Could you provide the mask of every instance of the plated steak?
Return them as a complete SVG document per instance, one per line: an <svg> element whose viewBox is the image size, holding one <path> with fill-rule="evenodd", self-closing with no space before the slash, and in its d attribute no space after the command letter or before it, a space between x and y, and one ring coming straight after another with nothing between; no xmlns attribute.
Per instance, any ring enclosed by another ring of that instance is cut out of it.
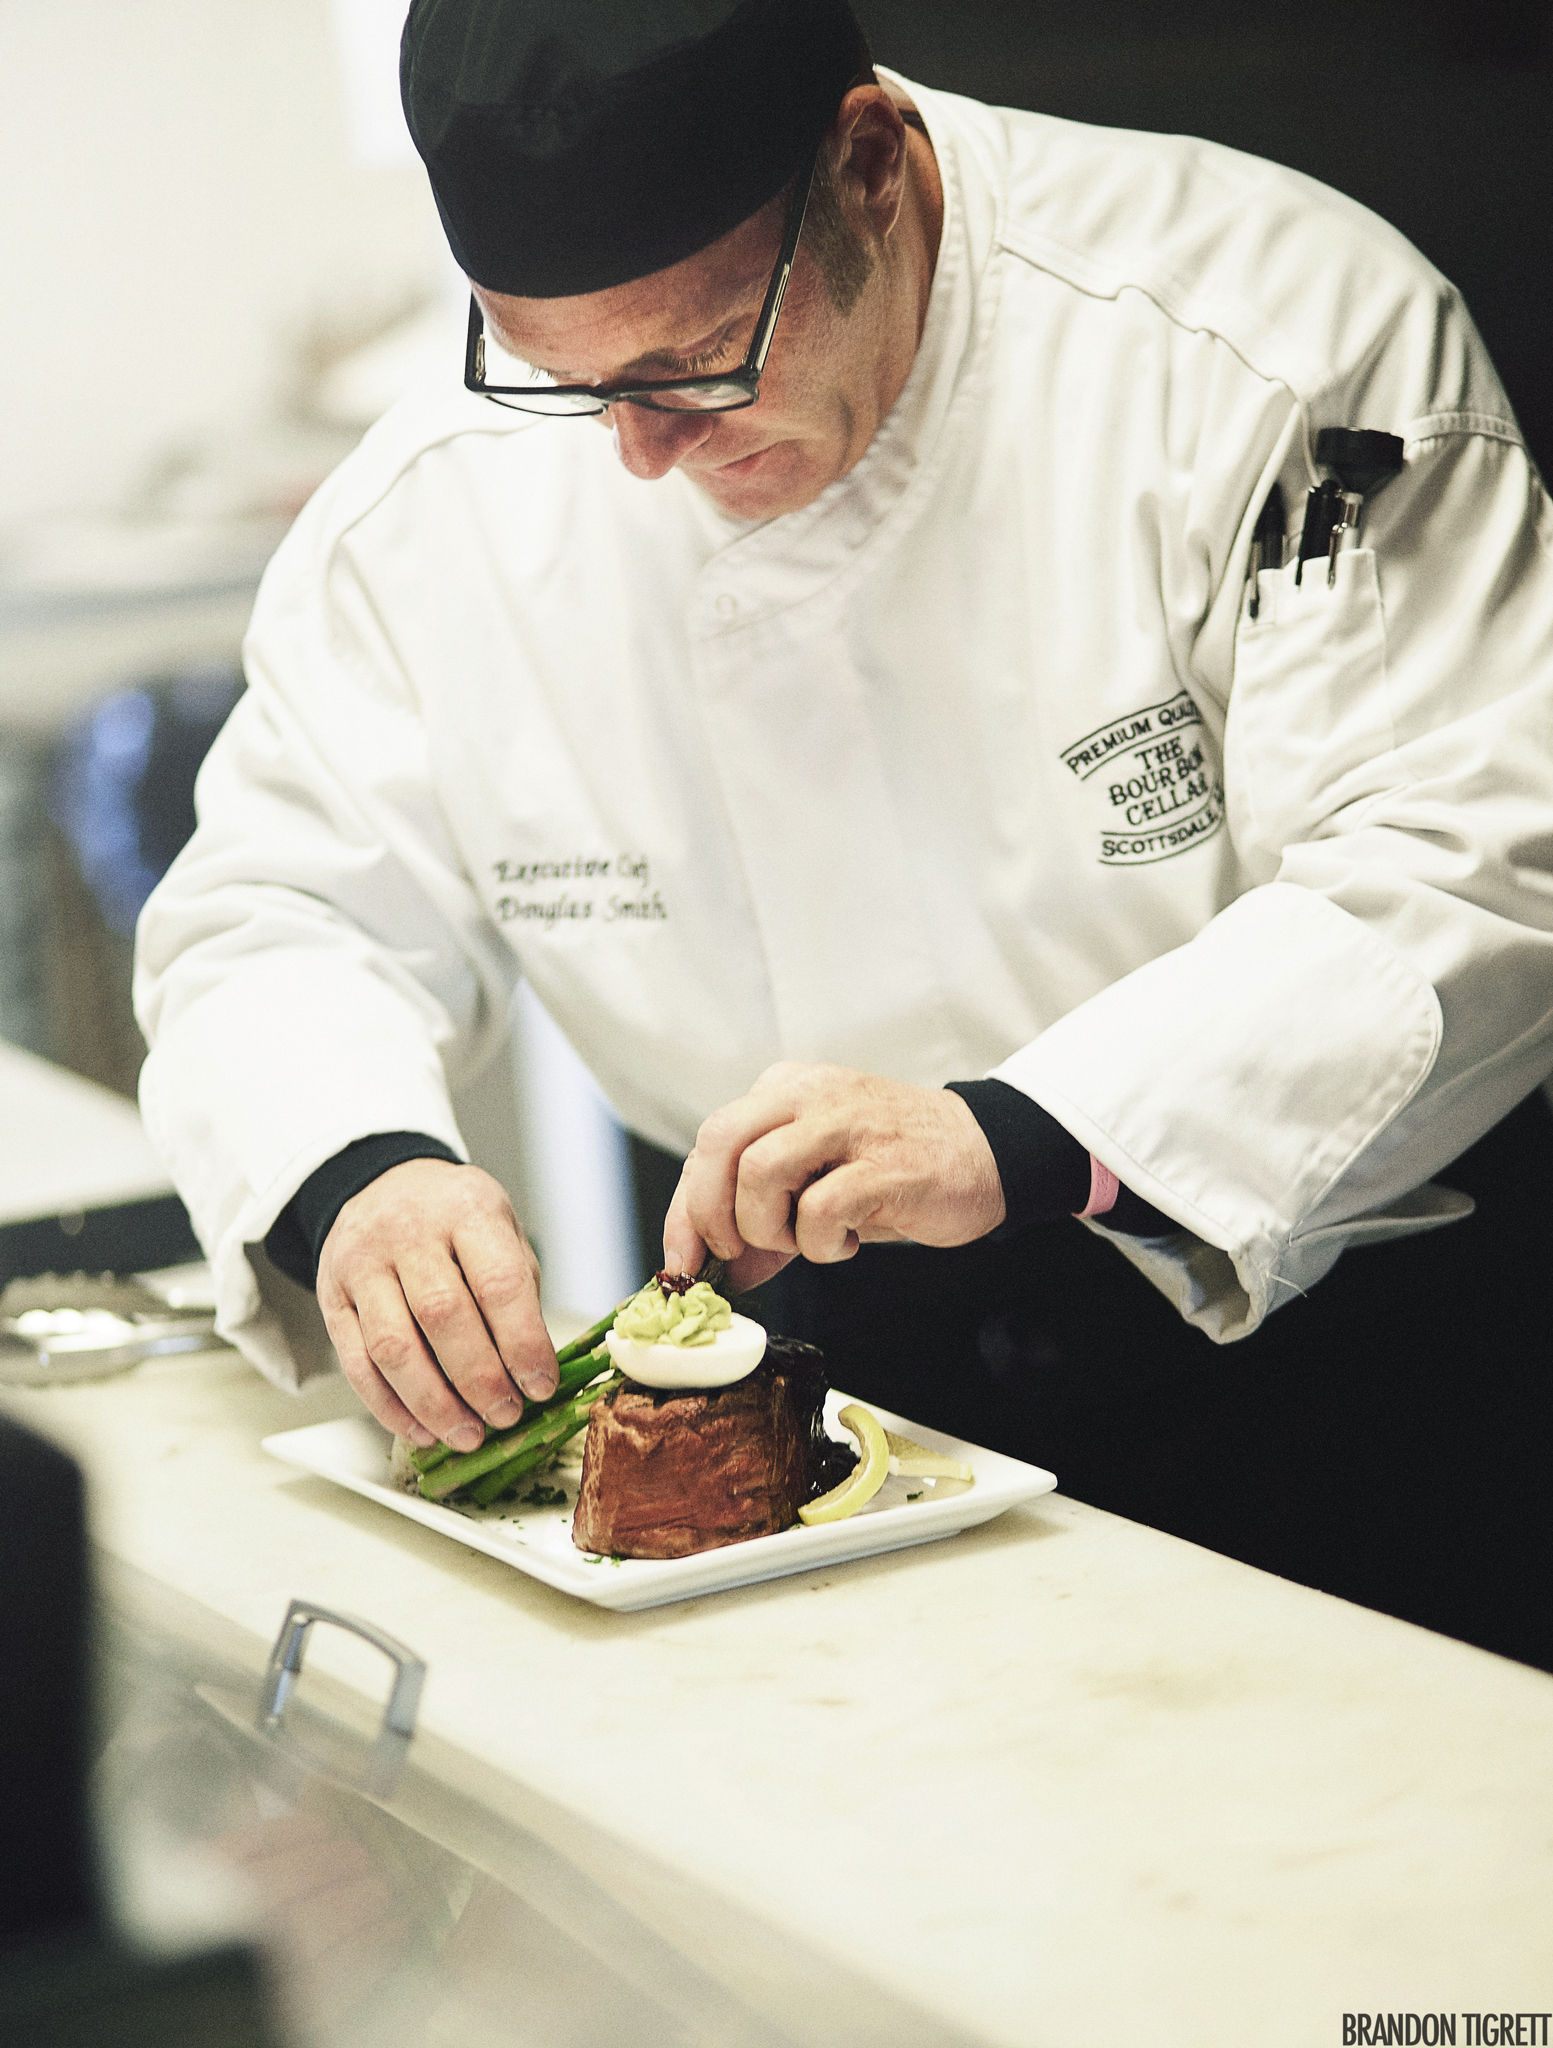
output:
<svg viewBox="0 0 1553 2048"><path fill-rule="evenodd" d="M724 1388L676 1392L651 1390L627 1380L598 1402L590 1415L572 1540L584 1550L633 1558L670 1559L772 1533L796 1523L799 1506L843 1477L852 1455L824 1435L822 1410L827 1389L821 1354L811 1346L773 1337L762 1362L748 1377Z"/></svg>

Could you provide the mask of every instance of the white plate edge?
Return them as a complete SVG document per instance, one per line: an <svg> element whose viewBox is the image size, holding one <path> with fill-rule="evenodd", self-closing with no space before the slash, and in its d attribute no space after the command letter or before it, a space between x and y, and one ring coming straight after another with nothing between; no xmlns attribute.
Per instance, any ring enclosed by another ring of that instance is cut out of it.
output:
<svg viewBox="0 0 1553 2048"><path fill-rule="evenodd" d="M282 1463L342 1487L468 1549L517 1570L556 1590L608 1611L635 1611L945 1539L1056 1489L1057 1478L1047 1470L947 1435L867 1403L884 1427L975 1466L980 1459L990 1468L977 1474L976 1486L945 1500L913 1505L912 1527L895 1521L896 1508L816 1528L791 1529L681 1559L626 1560L621 1566L588 1563L586 1552L561 1565L543 1553L484 1537L482 1525L441 1506L297 1452L299 1444L341 1431L373 1430L387 1443L387 1433L366 1413L271 1434L259 1446ZM854 1397L832 1389L827 1401L827 1419ZM767 1549L798 1539L811 1554ZM754 1569L730 1577L736 1559L748 1558ZM886 1540L868 1541L870 1532L889 1531Z"/></svg>

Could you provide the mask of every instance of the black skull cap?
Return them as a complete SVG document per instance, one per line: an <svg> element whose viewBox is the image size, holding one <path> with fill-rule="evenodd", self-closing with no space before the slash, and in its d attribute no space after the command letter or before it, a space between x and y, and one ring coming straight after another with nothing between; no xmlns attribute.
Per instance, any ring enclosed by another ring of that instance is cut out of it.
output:
<svg viewBox="0 0 1553 2048"><path fill-rule="evenodd" d="M594 292L662 270L715 241L780 193L825 133L846 90L870 64L867 42L846 0L412 0L401 41L401 92L410 133L428 169L436 203L455 258L472 281L500 293L543 298Z"/></svg>

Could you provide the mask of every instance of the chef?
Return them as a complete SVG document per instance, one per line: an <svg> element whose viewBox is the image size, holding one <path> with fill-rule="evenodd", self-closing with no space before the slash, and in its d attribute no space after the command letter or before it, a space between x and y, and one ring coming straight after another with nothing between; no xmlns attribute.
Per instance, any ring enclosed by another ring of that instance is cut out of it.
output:
<svg viewBox="0 0 1553 2048"><path fill-rule="evenodd" d="M1503 390L1452 289L1379 220L1302 177L1206 144L994 110L877 72L844 0L545 5L545 0L414 0L401 52L405 111L473 301L467 367L402 400L309 504L265 576L244 658L250 687L202 773L197 834L146 908L139 944L145 1112L216 1267L222 1329L277 1378L303 1373L298 1305L310 1285L351 1385L388 1428L466 1448L555 1384L534 1259L504 1191L467 1161L448 1084L485 1055L523 975L634 1131L689 1158L665 1231L671 1265L718 1253L748 1285L788 1265L793 1312L848 1328L847 1265L941 1342L947 1302L967 1360L903 1385L939 1419L1039 1451L990 1380L956 1408L956 1374L1003 1361L1003 1392L1044 1354L1005 1305L1065 1285L1208 1358L1314 1288L1348 1247L1438 1228L1471 1205L1432 1178L1529 1094L1553 1064L1553 521ZM1317 558L1295 559L1323 428L1397 436L1400 458ZM853 1348L844 1369L886 1395L904 1383Z"/></svg>

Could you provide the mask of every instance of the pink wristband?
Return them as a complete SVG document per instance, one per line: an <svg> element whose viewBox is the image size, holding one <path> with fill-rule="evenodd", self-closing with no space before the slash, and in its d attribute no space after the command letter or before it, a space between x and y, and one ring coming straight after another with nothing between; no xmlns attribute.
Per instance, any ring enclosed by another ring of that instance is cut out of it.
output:
<svg viewBox="0 0 1553 2048"><path fill-rule="evenodd" d="M1083 1210L1074 1213L1079 1219L1103 1216L1114 1207L1121 1189L1117 1177L1094 1155L1090 1154L1091 1180L1088 1204Z"/></svg>

